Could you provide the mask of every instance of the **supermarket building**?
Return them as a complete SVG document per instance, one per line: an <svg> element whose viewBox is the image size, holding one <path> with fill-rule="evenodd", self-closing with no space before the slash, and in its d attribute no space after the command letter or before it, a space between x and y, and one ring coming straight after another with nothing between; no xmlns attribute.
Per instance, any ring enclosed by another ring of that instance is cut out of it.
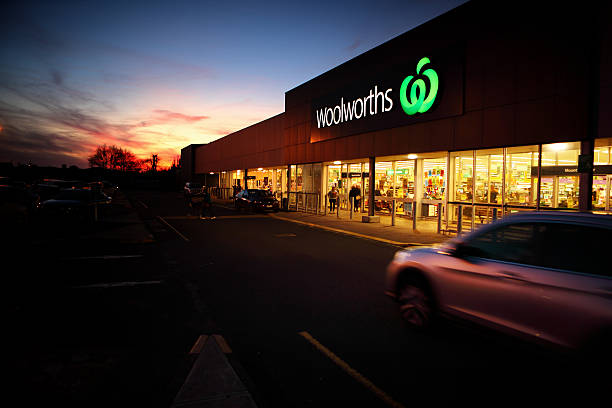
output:
<svg viewBox="0 0 612 408"><path fill-rule="evenodd" d="M386 215L420 219L441 218L445 226L456 225L460 217L465 230L507 213L525 210L597 210L611 212L612 151L612 45L610 25L605 24L606 6L590 9L520 7L512 3L470 1L345 63L285 93L285 112L207 144L184 147L181 160L189 179L206 179L222 197L231 196L235 186L270 189L290 209L326 212L326 194L335 186L339 192L339 205L344 210L354 205L348 194L352 186L359 186L363 198L356 205L369 221Z"/></svg>

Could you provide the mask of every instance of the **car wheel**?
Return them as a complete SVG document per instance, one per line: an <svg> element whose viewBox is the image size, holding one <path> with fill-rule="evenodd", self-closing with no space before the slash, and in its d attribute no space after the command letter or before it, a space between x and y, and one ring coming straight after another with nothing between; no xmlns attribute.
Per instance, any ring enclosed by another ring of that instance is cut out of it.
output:
<svg viewBox="0 0 612 408"><path fill-rule="evenodd" d="M404 280L398 289L398 299L401 316L405 323L414 328L423 329L432 325L435 316L435 312L430 292L424 283L412 280Z"/></svg>

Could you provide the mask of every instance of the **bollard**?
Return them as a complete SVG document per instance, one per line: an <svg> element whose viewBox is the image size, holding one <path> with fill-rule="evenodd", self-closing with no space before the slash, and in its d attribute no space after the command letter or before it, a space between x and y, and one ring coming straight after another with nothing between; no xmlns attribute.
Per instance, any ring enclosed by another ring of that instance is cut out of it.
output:
<svg viewBox="0 0 612 408"><path fill-rule="evenodd" d="M442 228L442 203L438 203L437 206L437 229L438 233L440 233Z"/></svg>
<svg viewBox="0 0 612 408"><path fill-rule="evenodd" d="M354 203L354 199L352 196L349 200L349 213L350 213L349 217L352 221L353 209Z"/></svg>
<svg viewBox="0 0 612 408"><path fill-rule="evenodd" d="M416 231L417 229L417 224L416 205L416 201L413 201L412 204L412 211L413 231ZM406 205L406 203L403 204Z"/></svg>
<svg viewBox="0 0 612 408"><path fill-rule="evenodd" d="M461 233L462 231L462 205L459 205L458 208L458 218L457 229L457 233L458 237Z"/></svg>
<svg viewBox="0 0 612 408"><path fill-rule="evenodd" d="M336 213L338 220L340 217L339 213L340 207L340 197L338 194L338 197L336 199Z"/></svg>
<svg viewBox="0 0 612 408"><path fill-rule="evenodd" d="M493 208L493 222L497 220L497 213L498 209L497 208Z"/></svg>
<svg viewBox="0 0 612 408"><path fill-rule="evenodd" d="M394 198L392 201L392 206L391 221L391 225L394 226L395 226L395 220L396 202Z"/></svg>
<svg viewBox="0 0 612 408"><path fill-rule="evenodd" d="M324 215L327 215L328 199L327 195L325 195L325 200Z"/></svg>

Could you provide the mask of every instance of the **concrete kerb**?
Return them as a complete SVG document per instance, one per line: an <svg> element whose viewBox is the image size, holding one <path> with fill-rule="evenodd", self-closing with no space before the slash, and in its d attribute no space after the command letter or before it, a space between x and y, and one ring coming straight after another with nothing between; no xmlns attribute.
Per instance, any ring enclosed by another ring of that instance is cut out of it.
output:
<svg viewBox="0 0 612 408"><path fill-rule="evenodd" d="M376 241L402 248L406 247L430 245L443 242L449 239L450 237L434 233L423 233L398 226L391 226L378 223L362 223L356 218L352 220L308 213L289 211L281 211L280 213L270 214L271 217L278 219L328 231ZM234 207L230 201L215 200L215 204L232 210ZM406 236L413 238L408 241L402 238Z"/></svg>

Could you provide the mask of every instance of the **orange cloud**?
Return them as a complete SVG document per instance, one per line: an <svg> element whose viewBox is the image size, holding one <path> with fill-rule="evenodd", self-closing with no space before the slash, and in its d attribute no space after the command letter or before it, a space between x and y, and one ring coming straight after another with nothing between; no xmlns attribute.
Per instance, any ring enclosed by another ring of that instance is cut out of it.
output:
<svg viewBox="0 0 612 408"><path fill-rule="evenodd" d="M153 111L159 118L167 120L174 120L183 121L191 123L211 118L208 116L197 116L187 115L182 113L169 111L170 110L163 110L159 109Z"/></svg>

